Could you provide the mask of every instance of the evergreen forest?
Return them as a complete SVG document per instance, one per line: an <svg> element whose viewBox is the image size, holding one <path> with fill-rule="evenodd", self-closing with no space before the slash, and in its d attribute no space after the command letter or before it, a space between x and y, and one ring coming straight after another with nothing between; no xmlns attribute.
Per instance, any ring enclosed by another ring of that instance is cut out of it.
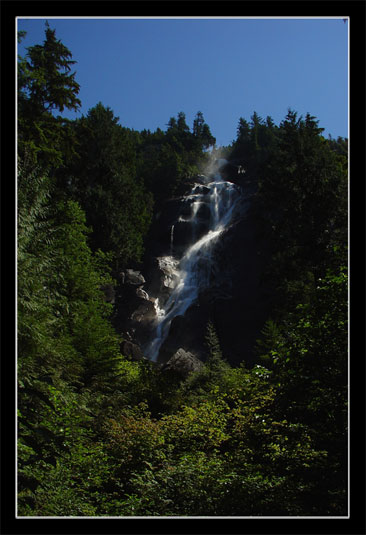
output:
<svg viewBox="0 0 366 535"><path fill-rule="evenodd" d="M166 200L178 194L189 180L203 170L217 143L200 110L190 127L183 111L167 120L166 129L136 131L121 125L113 110L99 102L85 114L74 120L62 118L62 112L81 108L72 54L46 23L44 43L28 47L26 57L18 57L17 148L17 515L22 517L269 516L346 516L348 512L348 139L325 137L317 119L309 113L304 117L290 109L279 125L255 113L249 118L239 117L234 143L220 149L225 158L246 166L246 178L257 182L250 209L257 222L259 243L265 243L269 259L261 275L271 292L271 308L255 346L256 362L248 362L245 352L239 365L230 364L230 356L224 355L214 320L207 323L205 333L207 357L201 368L183 378L146 359L136 360L122 353L123 338L118 329L116 306L105 299L104 288L114 286L120 270L142 266L152 223ZM27 39L22 31L17 39Z"/></svg>

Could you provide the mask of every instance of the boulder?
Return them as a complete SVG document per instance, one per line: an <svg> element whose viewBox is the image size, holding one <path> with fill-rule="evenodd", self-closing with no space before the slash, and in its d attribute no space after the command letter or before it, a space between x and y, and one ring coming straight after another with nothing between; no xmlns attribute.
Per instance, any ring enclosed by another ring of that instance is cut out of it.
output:
<svg viewBox="0 0 366 535"><path fill-rule="evenodd" d="M156 316L156 310L154 304L151 300L143 298L138 298L139 304L137 308L133 312L130 317L130 319L136 322L149 322L154 320Z"/></svg>
<svg viewBox="0 0 366 535"><path fill-rule="evenodd" d="M178 260L168 256L166 257L158 257L152 259L146 269L148 281L146 286L148 294L154 296L158 296L160 305L164 304L170 295L177 282L178 273L177 270Z"/></svg>
<svg viewBox="0 0 366 535"><path fill-rule="evenodd" d="M145 279L141 273L132 269L127 269L122 273L124 273L123 282L125 284L129 284L134 285L141 286L146 282Z"/></svg>
<svg viewBox="0 0 366 535"><path fill-rule="evenodd" d="M149 296L147 292L146 291L141 288L143 287L138 287L136 290L136 295L141 298L147 300L149 300Z"/></svg>
<svg viewBox="0 0 366 535"><path fill-rule="evenodd" d="M182 347L187 351L193 354L202 361L206 361L207 351L205 336L205 332L208 319L208 310L206 310L196 304L192 304L185 313L184 315L179 315L173 318L170 326L169 333L167 337L161 346L158 358L158 362L164 364Z"/></svg>
<svg viewBox="0 0 366 535"><path fill-rule="evenodd" d="M121 282L118 287L116 294L116 300L113 318L113 323L118 333L120 333L124 336L129 332L130 341L138 345L144 344L151 335L156 317L156 309L153 298L150 299L148 292L143 287L146 281L140 271L136 271L132 269L126 269L121 274Z"/></svg>
<svg viewBox="0 0 366 535"><path fill-rule="evenodd" d="M197 186L195 187L193 193L196 194L206 195L207 194L211 192L210 188L204 185L200 184L199 185L195 185Z"/></svg>
<svg viewBox="0 0 366 535"><path fill-rule="evenodd" d="M168 361L163 367L163 371L167 371L172 372L178 375L183 378L186 378L190 373L198 371L203 365L202 361L201 361L190 352L186 351L182 348L179 348L176 352Z"/></svg>

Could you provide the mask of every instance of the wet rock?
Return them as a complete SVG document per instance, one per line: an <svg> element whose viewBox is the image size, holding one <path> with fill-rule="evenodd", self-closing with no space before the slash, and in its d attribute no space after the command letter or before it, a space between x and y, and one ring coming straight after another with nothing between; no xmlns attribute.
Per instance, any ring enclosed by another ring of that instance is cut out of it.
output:
<svg viewBox="0 0 366 535"><path fill-rule="evenodd" d="M168 299L177 281L178 274L177 269L178 260L171 257L158 257L151 260L148 272L148 281L146 285L147 292L151 295L155 296L159 296L159 303L162 304Z"/></svg>
<svg viewBox="0 0 366 535"><path fill-rule="evenodd" d="M171 237L171 229L178 219L182 203L181 198L176 198L164 202L152 225L146 241L146 256L152 258L166 255L170 253Z"/></svg>
<svg viewBox="0 0 366 535"><path fill-rule="evenodd" d="M141 298L147 300L149 300L149 296L147 292L140 287L136 289L136 295Z"/></svg>
<svg viewBox="0 0 366 535"><path fill-rule="evenodd" d="M124 274L123 280L124 284L138 285L138 286L142 285L146 282L145 279L141 273L132 269L127 269L123 272Z"/></svg>
<svg viewBox="0 0 366 535"><path fill-rule="evenodd" d="M154 303L151 301L143 298L139 298L139 305L130 316L130 319L137 322L147 321L151 321L155 318L156 314Z"/></svg>
<svg viewBox="0 0 366 535"><path fill-rule="evenodd" d="M129 269L122 271L123 275L120 279L120 283L117 289L116 296L115 310L113 317L113 323L118 333L120 333L125 337L125 333L129 333L129 341L137 345L142 344L150 337L156 317L156 308L154 304L154 299L150 299L148 292L143 287L146 282L145 278L140 271Z"/></svg>
<svg viewBox="0 0 366 535"><path fill-rule="evenodd" d="M186 247L192 242L193 238L193 223L189 220L179 220L174 226L173 243L173 247L178 248L176 247L182 248Z"/></svg>
<svg viewBox="0 0 366 535"><path fill-rule="evenodd" d="M209 221L211 216L211 211L209 205L206 203L201 203L201 204L198 209L196 216L201 220L205 221Z"/></svg>
<svg viewBox="0 0 366 535"><path fill-rule="evenodd" d="M176 217L179 216L183 218L190 218L191 214L191 202L188 200L184 200L181 204L179 211L178 213L177 211Z"/></svg>
<svg viewBox="0 0 366 535"><path fill-rule="evenodd" d="M200 184L195 187L194 192L196 194L206 195L206 194L210 193L210 188L204 185Z"/></svg>
<svg viewBox="0 0 366 535"><path fill-rule="evenodd" d="M258 231L256 217L249 209L257 187L251 172L246 163L239 160L227 163L221 170L227 180L236 183L237 187L218 192L229 199L242 192L241 209L236 211L229 225L219 236L209 255L202 254L196 258L197 276L207 276L208 284L199 292L198 299L188 308L183 316L176 316L171 322L168 335L161 346L157 361L165 367L175 355L177 362L189 362L176 356L180 350L204 362L208 356L205 344L205 334L208 321L213 321L224 357L234 366L243 361L250 365L255 361L254 346L270 309L270 290L261 276L270 256L270 244L266 244ZM160 214L154 221L148 238L144 265L142 269L143 277L139 271L124 270L125 284L119 286L120 294L117 308L121 316L118 320L118 327L131 333L131 343L137 343L142 347L156 336L156 308L164 308L179 278L178 263L187 246L199 239L208 229L207 224L211 219L211 211L208 203L210 190L205 183L206 178L194 177L194 191L183 200L177 197L159 205ZM192 203L194 203L195 225L186 222L192 217ZM238 173L240 165L247 169L246 173ZM153 297L158 300L154 306ZM188 182L183 186L187 190Z"/></svg>

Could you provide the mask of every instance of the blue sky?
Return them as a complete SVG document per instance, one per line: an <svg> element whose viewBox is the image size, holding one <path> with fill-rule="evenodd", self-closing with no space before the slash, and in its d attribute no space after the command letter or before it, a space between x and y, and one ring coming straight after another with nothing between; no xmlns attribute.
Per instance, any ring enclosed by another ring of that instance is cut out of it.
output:
<svg viewBox="0 0 366 535"><path fill-rule="evenodd" d="M59 19L49 17L48 22L56 31L56 36L71 52L76 63L76 79L81 87L79 95L82 105L79 113L69 112L64 115L74 118L86 113L100 101L111 108L123 126L139 130L160 128L164 130L170 118L182 110L186 115L187 124L191 127L197 111L201 111L219 145L229 145L236 137L236 130L240 116L248 120L255 110L263 119L269 114L277 125L283 120L289 107L303 115L308 112L317 118L326 135L348 137L348 20L345 24L341 18L273 19L244 18L170 19L119 18ZM27 34L17 53L25 55L25 47L43 43L44 37L45 19L24 19L18 18L18 30L25 30Z"/></svg>

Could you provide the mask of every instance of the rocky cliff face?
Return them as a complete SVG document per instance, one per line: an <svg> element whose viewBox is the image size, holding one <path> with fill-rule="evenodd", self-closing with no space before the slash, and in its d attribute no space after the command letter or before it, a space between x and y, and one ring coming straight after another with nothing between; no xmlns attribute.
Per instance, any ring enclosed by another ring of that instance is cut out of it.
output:
<svg viewBox="0 0 366 535"><path fill-rule="evenodd" d="M209 320L215 325L224 357L234 366L244 361L248 364L254 363L253 347L268 313L269 297L260 277L266 262L266 253L263 244L258 242L256 222L250 208L255 186L235 164L225 162L219 175L216 170L209 176L200 176L190 183L181 197L167 201L153 223L148 242L145 263L141 271L126 270L121 276L115 299L117 312L115 322L118 329L133 346L135 355L137 346L146 357L165 364L179 351L186 352L204 362L207 355L205 340L206 327Z"/></svg>

